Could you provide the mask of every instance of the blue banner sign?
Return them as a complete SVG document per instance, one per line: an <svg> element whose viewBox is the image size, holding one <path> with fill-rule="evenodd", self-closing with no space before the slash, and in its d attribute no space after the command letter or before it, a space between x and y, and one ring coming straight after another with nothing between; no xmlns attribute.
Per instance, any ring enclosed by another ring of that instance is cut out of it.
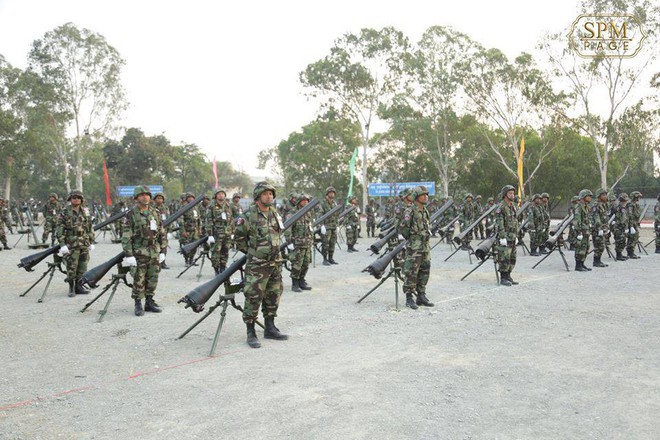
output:
<svg viewBox="0 0 660 440"><path fill-rule="evenodd" d="M381 197L398 196L399 192L407 188L413 188L419 186L425 186L429 191L430 196L435 196L435 182L400 182L398 183L372 183L368 185L368 193L370 197Z"/></svg>
<svg viewBox="0 0 660 440"><path fill-rule="evenodd" d="M137 185L132 186L117 186L117 196L122 197L128 197L132 198L134 190ZM159 192L162 193L163 191L163 185L146 185L149 189L152 195L152 196Z"/></svg>

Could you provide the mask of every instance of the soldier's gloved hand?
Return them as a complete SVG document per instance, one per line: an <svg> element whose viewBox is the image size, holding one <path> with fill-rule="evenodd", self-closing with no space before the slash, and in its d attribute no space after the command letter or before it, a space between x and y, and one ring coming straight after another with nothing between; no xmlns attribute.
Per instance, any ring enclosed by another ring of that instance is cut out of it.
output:
<svg viewBox="0 0 660 440"><path fill-rule="evenodd" d="M598 236L600 237L604 236L604 232L602 229L598 231Z"/></svg>
<svg viewBox="0 0 660 440"><path fill-rule="evenodd" d="M172 240L174 236L173 235L173 234L168 232L167 234L167 238L168 240Z"/></svg>
<svg viewBox="0 0 660 440"><path fill-rule="evenodd" d="M135 257L133 256L129 257L125 257L122 262L121 265L124 267L135 267L137 266L137 262Z"/></svg>
<svg viewBox="0 0 660 440"><path fill-rule="evenodd" d="M159 255L159 263L163 263L165 261L166 255L167 254L161 253Z"/></svg>
<svg viewBox="0 0 660 440"><path fill-rule="evenodd" d="M58 256L62 257L63 256L70 253L70 251L67 245L63 245L62 247L61 245L59 252L58 251Z"/></svg>
<svg viewBox="0 0 660 440"><path fill-rule="evenodd" d="M325 235L327 231L325 227L325 225L322 225L320 230L322 235Z"/></svg>
<svg viewBox="0 0 660 440"><path fill-rule="evenodd" d="M398 241L401 241L405 240L405 238L402 234L398 234L398 237L396 237L400 240Z"/></svg>
<svg viewBox="0 0 660 440"><path fill-rule="evenodd" d="M351 228L350 224L349 226L346 226L347 231L348 230L352 229Z"/></svg>
<svg viewBox="0 0 660 440"><path fill-rule="evenodd" d="M507 240L504 238L503 238L499 240L499 244L502 246L507 246Z"/></svg>
<svg viewBox="0 0 660 440"><path fill-rule="evenodd" d="M289 243L287 246L288 249L292 251L293 251L295 247L293 243Z"/></svg>
<svg viewBox="0 0 660 440"><path fill-rule="evenodd" d="M637 232L636 231L634 227L631 227L630 230L630 234L633 235Z"/></svg>
<svg viewBox="0 0 660 440"><path fill-rule="evenodd" d="M581 240L583 239L583 235L581 234L579 234L576 238L578 239L576 240Z"/></svg>
<svg viewBox="0 0 660 440"><path fill-rule="evenodd" d="M93 245L92 243L89 248L90 253L91 252L94 251L95 247L94 243Z"/></svg>
<svg viewBox="0 0 660 440"><path fill-rule="evenodd" d="M210 244L214 244L215 242L215 238L213 236L209 236L207 240L207 243Z"/></svg>

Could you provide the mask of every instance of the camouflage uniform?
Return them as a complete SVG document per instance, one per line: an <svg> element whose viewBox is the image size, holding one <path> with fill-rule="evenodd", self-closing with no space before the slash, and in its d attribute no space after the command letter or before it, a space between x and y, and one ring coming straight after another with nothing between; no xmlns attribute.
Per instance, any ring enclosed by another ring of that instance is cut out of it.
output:
<svg viewBox="0 0 660 440"><path fill-rule="evenodd" d="M231 206L225 198L221 203L216 198L217 194L225 191L217 190L214 195L214 204L207 210L204 224L205 234L214 237L211 261L217 275L226 269L229 256L229 250L231 243L231 238L233 231L233 218Z"/></svg>
<svg viewBox="0 0 660 440"><path fill-rule="evenodd" d="M590 210L588 197L592 197L592 192L583 188L579 193L580 201L576 208L576 212L573 221L573 225L577 235L576 238L576 247L575 251L576 271L585 271L592 270L583 265L589 250L589 235L592 229L589 213Z"/></svg>
<svg viewBox="0 0 660 440"><path fill-rule="evenodd" d="M608 223L609 219L609 211L607 202L600 200L601 195L607 195L607 191L604 189L599 189L596 193L597 199L591 208L590 220L592 228L591 232L594 249L594 254L593 267L606 267L607 265L601 262L601 258L605 248L605 238L609 231L609 227Z"/></svg>
<svg viewBox="0 0 660 440"><path fill-rule="evenodd" d="M430 250L430 215L425 206L426 202L418 201L421 196L428 197L428 190L422 186L418 186L411 192L415 202L406 208L397 226L398 232L408 241L405 250L405 260L403 269L404 281L403 289L406 296L406 305L415 310L418 305L433 306L426 297L426 286L429 280L431 263ZM417 299L414 303L412 299L415 292L417 292Z"/></svg>
<svg viewBox="0 0 660 440"><path fill-rule="evenodd" d="M495 211L492 211L486 218L485 233L487 237L489 237L494 234L495 228ZM490 209L494 204L494 198L489 196L487 203L485 207L486 210Z"/></svg>
<svg viewBox="0 0 660 440"><path fill-rule="evenodd" d="M232 197L231 207L232 213L232 217L235 221L243 212L242 206L240 204L240 198L241 198L240 194L236 193L234 193Z"/></svg>
<svg viewBox="0 0 660 440"><path fill-rule="evenodd" d="M241 216L236 220L235 231L235 237L237 248L248 256L245 267L245 282L244 293L245 299L243 319L248 329L248 344L254 348L260 347L254 328L254 323L257 318L260 305L266 324L264 336L276 339L285 339L286 335L280 335L273 322L276 317L281 295L283 290L281 269L282 263L280 247L280 235L283 231L283 224L275 206L264 206L265 210L261 210L259 205L255 203ZM269 190L275 198L275 188L265 182L261 182L256 185L254 192L254 201L261 200L262 194Z"/></svg>
<svg viewBox="0 0 660 440"><path fill-rule="evenodd" d="M655 253L660 254L660 195L658 195L658 201L654 207L654 219L655 241Z"/></svg>
<svg viewBox="0 0 660 440"><path fill-rule="evenodd" d="M115 205L114 205L111 211L111 216L113 216L125 210L125 205L124 201L120 201ZM121 239L122 235L122 219L115 221L113 225L115 233L116 237L120 239Z"/></svg>
<svg viewBox="0 0 660 440"><path fill-rule="evenodd" d="M61 208L59 203L57 194L53 193L49 195L49 201L43 206L44 224L44 228L41 241L45 243L48 238L49 234L53 233L52 242L54 243L55 239L54 232L57 226L57 217L58 213Z"/></svg>
<svg viewBox="0 0 660 440"><path fill-rule="evenodd" d="M515 191L514 187L510 185L506 185L500 192L501 198L507 200L502 200L495 212L495 227L496 241L495 246L496 252L495 256L500 274L500 284L510 286L517 283L511 279L511 274L516 264L517 249L516 244L516 239L519 227L519 223L516 214L516 206L508 197L509 191Z"/></svg>
<svg viewBox="0 0 660 440"><path fill-rule="evenodd" d="M365 210L367 218L366 224L368 237L375 237L376 215L377 211L377 207L373 199L370 199L368 204Z"/></svg>
<svg viewBox="0 0 660 440"><path fill-rule="evenodd" d="M412 191L409 187L400 192L399 196L400 198L394 205L392 215L393 225L397 230L397 234L396 234L388 240L387 246L387 252L391 252L400 242L400 236L403 236L398 229L400 223L402 222L406 209L411 206L412 203L410 197L412 195ZM395 256L393 263L396 270L401 269L404 261L404 253L402 252Z"/></svg>
<svg viewBox="0 0 660 440"><path fill-rule="evenodd" d="M550 212L548 200L549 200L549 193L542 193L541 195L542 201L541 205L542 209L541 211L542 217L542 230L540 235L538 243L540 248L540 253L542 254L546 253L545 246L546 241L549 239L550 217Z"/></svg>
<svg viewBox="0 0 660 440"><path fill-rule="evenodd" d="M475 220L481 216L484 211L484 207L482 203L482 195L477 195L474 202L474 212ZM485 239L484 234L484 225L482 220L475 229L475 237L478 235L481 240Z"/></svg>
<svg viewBox="0 0 660 440"><path fill-rule="evenodd" d="M535 193L532 197L533 203L530 208L529 214L530 218L528 222L527 222L530 239L530 255L535 256L541 255L537 251L540 246L544 245L543 237L544 235L544 224L543 207L540 202L540 195Z"/></svg>
<svg viewBox="0 0 660 440"><path fill-rule="evenodd" d="M196 206L185 213L182 217L183 224L181 226L179 237L180 246L182 247L200 238L201 218ZM195 253L190 253L193 255L183 255L186 260L186 264L190 265L194 259ZM189 192L186 196L187 203L192 203L193 200L188 199L195 199L195 195Z"/></svg>
<svg viewBox="0 0 660 440"><path fill-rule="evenodd" d="M359 215L357 207L358 198L354 196L350 198L350 204L356 207L351 212L347 214L343 220L346 230L346 240L348 252L358 252L354 246L356 244L358 236L358 230L360 222Z"/></svg>
<svg viewBox="0 0 660 440"><path fill-rule="evenodd" d="M568 241L571 250L575 250L576 236L572 221L569 226ZM573 196L571 200L571 204L568 209L568 215L575 214L577 205L579 201L579 196Z"/></svg>
<svg viewBox="0 0 660 440"><path fill-rule="evenodd" d="M305 278L312 260L312 248L314 241L314 231L312 227L313 222L312 211L309 212L284 232L287 241L294 246L294 250L290 250L288 258L291 264L292 290L298 292L305 290L311 290L311 286L308 285ZM296 205L289 214L293 215L302 205L303 200L309 200L308 196L302 194L296 197Z"/></svg>
<svg viewBox="0 0 660 440"><path fill-rule="evenodd" d="M203 224L206 218L207 218L208 212L211 208L210 200L209 197L205 196L202 201L197 207L200 218L200 224Z"/></svg>
<svg viewBox="0 0 660 440"><path fill-rule="evenodd" d="M77 209L70 205L63 209L59 214L56 231L57 239L59 245L68 247L69 252L64 255L64 259L67 269L67 278L70 287L69 296L88 293L81 285L80 280L87 269L89 258L90 248L94 239L94 234L92 225L91 216L87 207L83 207L84 199L81 191L73 190L67 200L70 201L74 197L83 199Z"/></svg>
<svg viewBox="0 0 660 440"><path fill-rule="evenodd" d="M0 241L4 247L1 249L9 250L11 249L8 245L6 234L4 229L6 224L9 230L10 228L11 220L8 215L8 211L5 205L5 200L0 197Z"/></svg>
<svg viewBox="0 0 660 440"><path fill-rule="evenodd" d="M461 231L465 230L468 227L474 222L477 217L475 215L475 206L472 202L472 200L467 200L472 198L472 194L467 194L465 197L464 202L461 208L461 215L459 220L460 222ZM473 237L474 228L464 236L461 244L463 248L468 248L469 244Z"/></svg>
<svg viewBox="0 0 660 440"><path fill-rule="evenodd" d="M333 258L337 239L337 224L340 213L338 212L326 219L323 224L325 227L326 232L323 236L322 247L322 253L324 260L324 265L329 265L326 263L337 264ZM337 193L333 187L329 187L326 189L326 198L321 203L321 214L325 214L333 208L337 206L337 203L334 199L331 203L327 197L330 192Z"/></svg>
<svg viewBox="0 0 660 440"><path fill-rule="evenodd" d="M639 257L634 252L639 240L639 236L641 219L641 208L639 204L639 200L643 195L637 191L633 191L630 195L631 201L629 205L629 223L630 223L626 248L629 259L638 259Z"/></svg>
<svg viewBox="0 0 660 440"><path fill-rule="evenodd" d="M163 193L158 193L154 195L152 207L159 211L161 220L163 221L167 220L169 209L165 204L165 197ZM170 268L165 261L160 262L161 269L169 270ZM169 232L171 225L165 228L165 229L168 234Z"/></svg>
<svg viewBox="0 0 660 440"><path fill-rule="evenodd" d="M623 256L623 251L626 246L626 239L629 232L630 225L628 204L629 196L625 193L621 193L619 196L619 204L614 209L614 214L615 216L613 229L615 242L616 259L620 261L624 261L628 259L627 257Z"/></svg>
<svg viewBox="0 0 660 440"><path fill-rule="evenodd" d="M159 274L161 269L160 260L164 260L168 245L167 233L163 225L162 213L154 207L147 205L143 210L138 203L122 220L123 226L122 247L127 258L134 257L137 264L129 269L133 278L132 297L136 304L135 314L141 316L141 299L146 298L145 311L161 312L153 300L158 283ZM133 192L136 199L142 194L151 195L147 187L137 186Z"/></svg>

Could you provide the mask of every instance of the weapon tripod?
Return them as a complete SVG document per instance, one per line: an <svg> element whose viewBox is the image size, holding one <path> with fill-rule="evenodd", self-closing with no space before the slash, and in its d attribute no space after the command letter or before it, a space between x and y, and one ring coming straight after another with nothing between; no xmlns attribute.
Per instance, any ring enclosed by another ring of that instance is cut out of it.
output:
<svg viewBox="0 0 660 440"><path fill-rule="evenodd" d="M90 306L102 296L111 288L113 288L103 309L104 310L99 311L99 317L97 322L101 323L108 310L111 301L121 281L128 287L132 288L132 284L128 283L126 276L129 272L129 268L120 267L117 274L113 274L111 282L104 287L100 294L95 297L83 307L80 311L82 313L86 311ZM89 286L92 287L97 287L95 286Z"/></svg>
<svg viewBox="0 0 660 440"><path fill-rule="evenodd" d="M556 250L558 251L562 259L566 269L566 271L570 271L569 266L565 257L565 255L562 249L563 245L563 239L561 243L555 242L555 243L552 249L540 260L532 267L534 269L539 265L546 259Z"/></svg>
<svg viewBox="0 0 660 440"><path fill-rule="evenodd" d="M211 261L211 259L208 255L208 250L203 249L199 254L192 262L192 263L188 266L180 273L175 277L178 279L186 272L191 268L196 265L197 261L201 258L202 259L197 276L197 281L199 281L201 277L202 269L203 271L204 264L207 258Z"/></svg>
<svg viewBox="0 0 660 440"><path fill-rule="evenodd" d="M468 251L468 255L470 264L472 264L472 262L471 255L474 254L474 250L468 242L466 245L457 246L455 250L444 260L445 262L455 255L458 251L463 250L464 250Z"/></svg>
<svg viewBox="0 0 660 440"><path fill-rule="evenodd" d="M235 295L243 290L244 284L243 272L241 269L241 281L237 283L231 283L228 281L224 283L224 287L225 291L224 295L220 295L217 302L209 308L207 312L191 326L180 335L177 339L182 339L198 325L214 312L219 307L221 307L221 315L209 355L210 356L214 355L226 315L226 312L229 305L242 313L243 312L243 308L235 302ZM265 327L258 320L254 322L263 329Z"/></svg>
<svg viewBox="0 0 660 440"><path fill-rule="evenodd" d="M399 310L399 281L404 282L404 281L401 275L401 267L397 266L393 260L390 264L390 269L387 275L380 280L378 284L357 301L357 303L360 303L383 284L391 277L394 276L395 290L395 307L398 312Z"/></svg>
<svg viewBox="0 0 660 440"><path fill-rule="evenodd" d="M461 278L461 281L465 280L466 278L482 266L487 260L492 258L493 256L494 258L493 251L489 252L487 256L480 261L477 266L472 269L465 275ZM496 276L496 282L499 286L500 280L498 266L496 261L493 257L494 268Z"/></svg>
<svg viewBox="0 0 660 440"><path fill-rule="evenodd" d="M23 297L38 284L47 276L49 276L47 283L43 292L41 296L37 302L42 303L45 297L54 275L56 269L65 274L66 276L66 272L61 268L61 259L59 260L54 259L54 262L48 264L48 268L35 283L26 290L26 291L18 296Z"/></svg>

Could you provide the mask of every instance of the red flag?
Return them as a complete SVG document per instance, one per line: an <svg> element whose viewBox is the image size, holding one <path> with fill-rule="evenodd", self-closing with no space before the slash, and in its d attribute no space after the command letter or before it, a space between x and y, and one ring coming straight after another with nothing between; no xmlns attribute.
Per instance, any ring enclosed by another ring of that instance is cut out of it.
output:
<svg viewBox="0 0 660 440"><path fill-rule="evenodd" d="M218 183L217 166L216 159L214 156L212 168L215 178L215 189L218 189Z"/></svg>
<svg viewBox="0 0 660 440"><path fill-rule="evenodd" d="M108 206L112 206L111 194L110 190L109 177L108 173L105 159L104 158L103 165L104 179L105 183L106 195L106 203Z"/></svg>

